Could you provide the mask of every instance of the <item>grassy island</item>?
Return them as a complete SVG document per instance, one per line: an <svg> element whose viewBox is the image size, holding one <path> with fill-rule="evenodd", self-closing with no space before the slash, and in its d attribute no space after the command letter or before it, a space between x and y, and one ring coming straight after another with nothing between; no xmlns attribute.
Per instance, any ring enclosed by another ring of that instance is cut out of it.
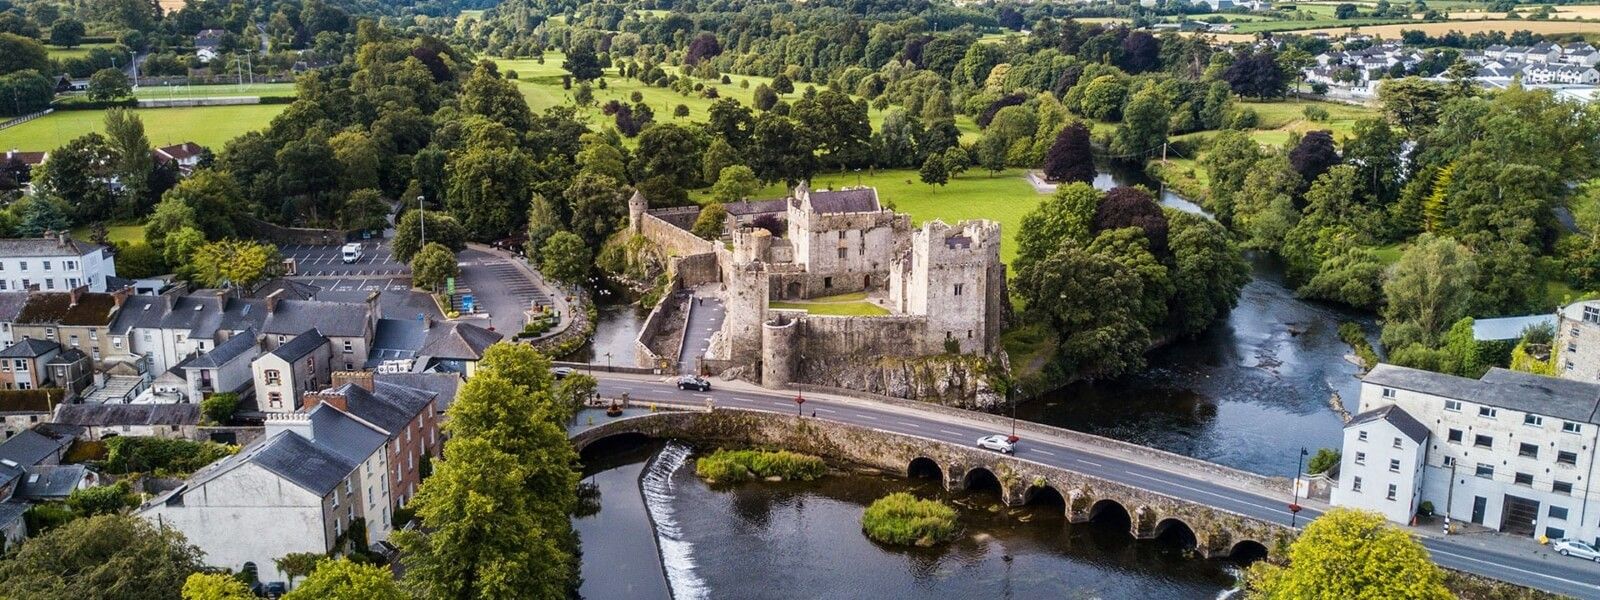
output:
<svg viewBox="0 0 1600 600"><path fill-rule="evenodd" d="M908 493L900 492L880 498L867 508L862 517L863 531L873 540L884 544L900 545L933 546L953 539L957 535L956 513L954 509L941 501L929 499L920 499Z"/></svg>
<svg viewBox="0 0 1600 600"><path fill-rule="evenodd" d="M826 465L820 457L787 451L729 450L719 449L713 453L696 460L696 473L700 477L714 483L734 483L775 477L784 480L813 481L826 473Z"/></svg>

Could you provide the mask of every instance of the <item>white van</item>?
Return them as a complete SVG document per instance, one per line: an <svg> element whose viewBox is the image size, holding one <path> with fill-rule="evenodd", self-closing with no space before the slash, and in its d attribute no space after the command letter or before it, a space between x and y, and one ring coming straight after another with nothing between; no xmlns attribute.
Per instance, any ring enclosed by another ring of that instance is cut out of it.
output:
<svg viewBox="0 0 1600 600"><path fill-rule="evenodd" d="M357 243L348 243L343 246L342 251L342 261L347 264L354 263L361 259L363 255L363 250L361 244Z"/></svg>

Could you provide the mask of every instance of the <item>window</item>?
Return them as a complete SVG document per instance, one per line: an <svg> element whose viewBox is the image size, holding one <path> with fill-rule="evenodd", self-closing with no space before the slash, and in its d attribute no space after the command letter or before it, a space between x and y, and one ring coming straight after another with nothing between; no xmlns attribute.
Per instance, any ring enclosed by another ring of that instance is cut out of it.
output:
<svg viewBox="0 0 1600 600"><path fill-rule="evenodd" d="M1451 456L1443 456L1441 460L1441 466L1446 467L1453 467L1455 464L1455 458Z"/></svg>
<svg viewBox="0 0 1600 600"><path fill-rule="evenodd" d="M353 494L353 486L351 480L347 479L345 483L346 483L345 489L346 495Z"/></svg>
<svg viewBox="0 0 1600 600"><path fill-rule="evenodd" d="M1596 323L1600 323L1600 307L1594 306L1584 306L1582 320L1586 322ZM24 269L26 263L24 262Z"/></svg>
<svg viewBox="0 0 1600 600"><path fill-rule="evenodd" d="M1579 423L1568 421L1563 421L1562 430L1565 433L1572 433L1574 434L1581 433L1582 428Z"/></svg>
<svg viewBox="0 0 1600 600"><path fill-rule="evenodd" d="M345 340L343 343L343 353L348 354L353 353L353 342L349 340Z"/></svg>
<svg viewBox="0 0 1600 600"><path fill-rule="evenodd" d="M1397 493L1397 484L1389 484L1387 492L1387 499L1392 501L1396 499Z"/></svg>
<svg viewBox="0 0 1600 600"><path fill-rule="evenodd" d="M1524 418L1524 425L1528 426L1537 427L1542 426L1543 421L1541 416L1532 414L1526 414Z"/></svg>
<svg viewBox="0 0 1600 600"><path fill-rule="evenodd" d="M332 506L337 507L339 506L339 494L332 494Z"/></svg>
<svg viewBox="0 0 1600 600"><path fill-rule="evenodd" d="M280 371L275 369L269 369L264 372L264 377L266 385L279 385L281 381Z"/></svg>
<svg viewBox="0 0 1600 600"><path fill-rule="evenodd" d="M1391 459L1389 462L1389 471L1392 472L1398 473L1400 470L1401 463L1399 459Z"/></svg>
<svg viewBox="0 0 1600 600"><path fill-rule="evenodd" d="M837 250L839 259L848 259L848 247L838 247Z"/></svg>
<svg viewBox="0 0 1600 600"><path fill-rule="evenodd" d="M270 408L282 408L282 394L279 392L273 391L275 392L269 392L268 396Z"/></svg>
<svg viewBox="0 0 1600 600"><path fill-rule="evenodd" d="M1445 410L1453 412L1460 412L1462 404L1459 400L1445 400ZM1391 395L1386 397L1392 397Z"/></svg>
<svg viewBox="0 0 1600 600"><path fill-rule="evenodd" d="M70 336L70 348L79 348L79 336L75 335Z"/></svg>
<svg viewBox="0 0 1600 600"><path fill-rule="evenodd" d="M1448 441L1452 443L1461 443L1463 439L1464 433L1462 430L1456 429L1448 429Z"/></svg>
<svg viewBox="0 0 1600 600"><path fill-rule="evenodd" d="M25 390L32 389L32 384L28 382L17 382L17 389L21 390Z"/></svg>
<svg viewBox="0 0 1600 600"><path fill-rule="evenodd" d="M1398 437L1393 438L1392 447L1395 448L1402 448L1403 446L1402 438Z"/></svg>
<svg viewBox="0 0 1600 600"><path fill-rule="evenodd" d="M1475 440L1474 444L1476 447L1489 448L1493 448L1493 440L1492 436L1479 434L1475 436Z"/></svg>
<svg viewBox="0 0 1600 600"><path fill-rule="evenodd" d="M1533 486L1533 475L1528 473L1523 473L1519 472L1514 474L1514 483L1518 485Z"/></svg>
<svg viewBox="0 0 1600 600"><path fill-rule="evenodd" d="M123 348L123 338L119 336L112 336L112 343L113 347L119 350Z"/></svg>
<svg viewBox="0 0 1600 600"><path fill-rule="evenodd" d="M953 285L953 295L957 296L961 296L963 291L963 284L959 283Z"/></svg>
<svg viewBox="0 0 1600 600"><path fill-rule="evenodd" d="M1577 352L1577 344L1574 342L1570 342L1567 346L1567 352Z"/></svg>
<svg viewBox="0 0 1600 600"><path fill-rule="evenodd" d="M1566 537L1564 529L1553 527L1547 527L1545 531L1545 537L1552 539L1561 539Z"/></svg>
<svg viewBox="0 0 1600 600"><path fill-rule="evenodd" d="M1571 465L1576 465L1577 453L1570 451L1558 451L1557 462L1558 464Z"/></svg>
<svg viewBox="0 0 1600 600"><path fill-rule="evenodd" d="M1382 388L1381 393L1382 397L1386 399L1392 399L1396 397L1396 390L1392 388L1386 388ZM1454 402L1449 400L1446 405L1448 406L1449 402Z"/></svg>
<svg viewBox="0 0 1600 600"><path fill-rule="evenodd" d="M1493 465L1482 463L1478 463L1476 467L1475 475L1481 478L1492 479L1494 475L1494 469Z"/></svg>
<svg viewBox="0 0 1600 600"><path fill-rule="evenodd" d="M1481 417L1492 419L1496 418L1497 414L1497 409L1492 407L1484 406L1478 408L1478 415Z"/></svg>
<svg viewBox="0 0 1600 600"><path fill-rule="evenodd" d="M335 532L336 536L342 535L342 531L340 519L336 517L334 525ZM335 496L335 506L337 506L337 496Z"/></svg>
<svg viewBox="0 0 1600 600"><path fill-rule="evenodd" d="M1361 492L1362 486L1362 478L1358 476L1353 478L1352 485L1352 491L1357 493Z"/></svg>
<svg viewBox="0 0 1600 600"><path fill-rule="evenodd" d="M98 330L92 328L88 330L90 340L94 341L98 340Z"/></svg>
<svg viewBox="0 0 1600 600"><path fill-rule="evenodd" d="M73 270L77 268L77 261L67 260L63 262L63 268L66 270Z"/></svg>
<svg viewBox="0 0 1600 600"><path fill-rule="evenodd" d="M843 230L842 230L838 232L838 239L842 240L846 240L847 238L847 231Z"/></svg>
<svg viewBox="0 0 1600 600"><path fill-rule="evenodd" d="M1552 485L1552 492L1559 494L1571 495L1573 487L1572 482L1554 481Z"/></svg>
<svg viewBox="0 0 1600 600"><path fill-rule="evenodd" d="M1569 329L1570 336L1574 337L1578 337L1580 334L1580 327L1574 326Z"/></svg>
<svg viewBox="0 0 1600 600"><path fill-rule="evenodd" d="M824 277L824 288L828 289L832 289L832 277Z"/></svg>
<svg viewBox="0 0 1600 600"><path fill-rule="evenodd" d="M27 261L19 261L19 269L24 271L28 270L28 265Z"/></svg>
<svg viewBox="0 0 1600 600"><path fill-rule="evenodd" d="M66 280L68 288L75 288L79 286L79 279L74 277L72 278L67 278Z"/></svg>
<svg viewBox="0 0 1600 600"><path fill-rule="evenodd" d="M1537 458L1538 454L1538 445L1524 442L1519 444L1519 456L1530 458Z"/></svg>
<svg viewBox="0 0 1600 600"><path fill-rule="evenodd" d="M1358 441L1366 441L1368 437L1368 431L1358 431Z"/></svg>
<svg viewBox="0 0 1600 600"><path fill-rule="evenodd" d="M280 345L285 343L286 341L286 335L281 334L277 336L277 343Z"/></svg>
<svg viewBox="0 0 1600 600"><path fill-rule="evenodd" d="M47 328L46 331L46 339L53 341L56 339L56 330L53 328Z"/></svg>
<svg viewBox="0 0 1600 600"><path fill-rule="evenodd" d="M51 290L55 289L54 284L54 278L45 278L45 286L47 290Z"/></svg>
<svg viewBox="0 0 1600 600"><path fill-rule="evenodd" d="M1556 519L1566 520L1569 514L1568 509L1565 507L1550 505L1548 513L1549 517Z"/></svg>
<svg viewBox="0 0 1600 600"><path fill-rule="evenodd" d="M47 260L42 261L42 271L51 271L51 262Z"/></svg>

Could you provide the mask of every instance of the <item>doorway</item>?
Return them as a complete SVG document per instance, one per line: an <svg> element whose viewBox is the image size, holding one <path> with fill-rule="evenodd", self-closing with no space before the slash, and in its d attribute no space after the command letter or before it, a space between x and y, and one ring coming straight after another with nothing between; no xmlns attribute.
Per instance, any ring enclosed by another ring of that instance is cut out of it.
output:
<svg viewBox="0 0 1600 600"><path fill-rule="evenodd" d="M1539 514L1540 502L1533 500L1514 496L1505 495L1500 530L1506 533L1528 537L1534 536L1535 522Z"/></svg>
<svg viewBox="0 0 1600 600"><path fill-rule="evenodd" d="M1475 524L1482 525L1484 521L1487 502L1487 498L1479 496L1474 496L1473 505L1470 522Z"/></svg>

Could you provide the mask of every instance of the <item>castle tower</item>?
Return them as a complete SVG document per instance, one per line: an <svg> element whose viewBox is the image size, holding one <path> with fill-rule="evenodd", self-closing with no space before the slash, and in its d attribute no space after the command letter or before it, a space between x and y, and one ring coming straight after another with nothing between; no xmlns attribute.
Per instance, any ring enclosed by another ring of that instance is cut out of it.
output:
<svg viewBox="0 0 1600 600"><path fill-rule="evenodd" d="M798 335L798 319L776 312L772 319L763 324L762 337L762 351L761 386L769 388L782 388L793 381L796 364Z"/></svg>
<svg viewBox="0 0 1600 600"><path fill-rule="evenodd" d="M640 230L642 217L648 208L648 202L641 192L635 191L628 201L629 219L629 230L636 234L640 233Z"/></svg>
<svg viewBox="0 0 1600 600"><path fill-rule="evenodd" d="M996 347L1006 298L1004 267L999 258L1000 228L996 222L984 220L970 220L951 225L935 220L926 223L911 234L910 248L894 261L890 283L890 301L899 312L927 316L928 328L924 344L927 349L937 348L949 341L955 341L963 352L989 353Z"/></svg>

